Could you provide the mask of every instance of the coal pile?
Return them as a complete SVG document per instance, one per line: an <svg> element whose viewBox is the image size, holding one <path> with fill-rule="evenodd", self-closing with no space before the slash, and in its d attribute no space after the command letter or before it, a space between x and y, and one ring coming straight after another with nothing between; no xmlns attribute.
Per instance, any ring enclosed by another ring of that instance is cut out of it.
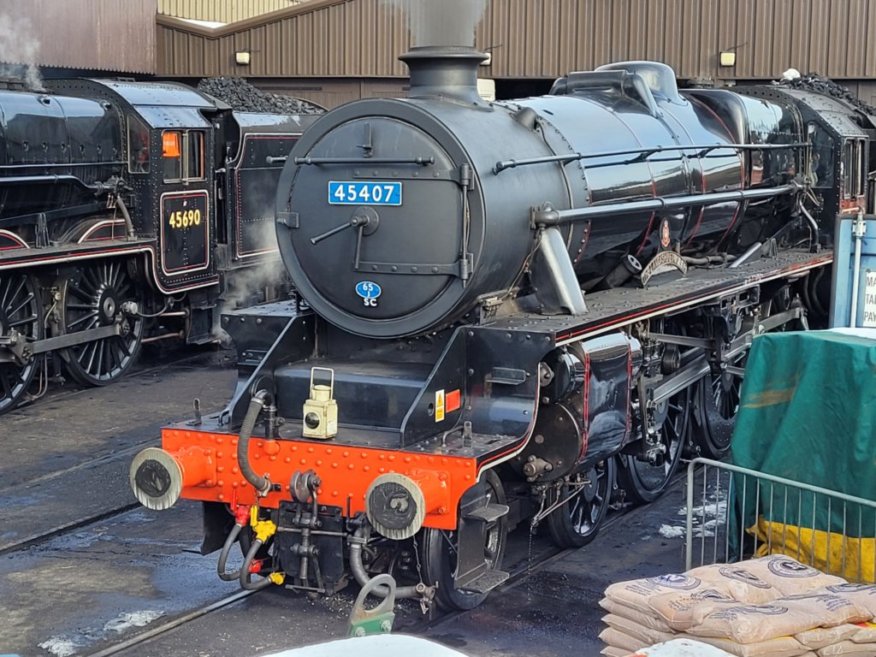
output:
<svg viewBox="0 0 876 657"><path fill-rule="evenodd" d="M871 115L876 115L876 108L862 101L858 98L847 88L827 78L816 74L810 73L789 81L781 81L781 85L803 90L816 92L836 98L847 102L859 109Z"/></svg>
<svg viewBox="0 0 876 657"><path fill-rule="evenodd" d="M242 78L217 77L204 79L198 84L197 89L226 103L238 111L285 114L322 114L326 109L307 101L288 96L261 91Z"/></svg>

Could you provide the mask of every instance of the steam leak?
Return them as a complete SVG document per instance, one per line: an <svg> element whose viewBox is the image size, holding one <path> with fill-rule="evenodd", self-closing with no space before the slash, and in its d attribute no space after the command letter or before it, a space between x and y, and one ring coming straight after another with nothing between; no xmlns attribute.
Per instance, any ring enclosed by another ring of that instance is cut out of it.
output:
<svg viewBox="0 0 876 657"><path fill-rule="evenodd" d="M0 63L0 76L7 77L23 78L28 88L35 91L43 91L44 87L36 64L39 47L39 42L34 35L33 27L29 20L21 17L14 17L8 14L0 14L0 57L7 63Z"/></svg>

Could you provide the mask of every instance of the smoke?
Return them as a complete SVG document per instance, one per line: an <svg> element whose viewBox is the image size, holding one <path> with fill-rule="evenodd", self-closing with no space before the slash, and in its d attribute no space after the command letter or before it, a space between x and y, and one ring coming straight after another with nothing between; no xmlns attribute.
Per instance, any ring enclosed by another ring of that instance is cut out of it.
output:
<svg viewBox="0 0 876 657"><path fill-rule="evenodd" d="M265 302L287 298L286 291L287 281L283 264L278 258L255 263L248 267L229 272L225 280L225 288L219 299L219 315ZM277 243L274 223L270 221L249 223L248 229L252 231L252 243L258 250L275 248ZM225 348L231 348L232 340L226 331L216 324L213 331L213 337ZM257 256L253 259L258 261L261 256Z"/></svg>
<svg viewBox="0 0 876 657"><path fill-rule="evenodd" d="M40 43L36 38L30 21L22 17L13 17L7 14L0 14L0 56L6 63L0 64L0 76L9 77L23 78L28 88L37 91L45 91L36 62Z"/></svg>
<svg viewBox="0 0 876 657"><path fill-rule="evenodd" d="M414 46L451 46L474 47L475 31L485 11L487 0L383 0L387 5L403 10L406 14Z"/></svg>

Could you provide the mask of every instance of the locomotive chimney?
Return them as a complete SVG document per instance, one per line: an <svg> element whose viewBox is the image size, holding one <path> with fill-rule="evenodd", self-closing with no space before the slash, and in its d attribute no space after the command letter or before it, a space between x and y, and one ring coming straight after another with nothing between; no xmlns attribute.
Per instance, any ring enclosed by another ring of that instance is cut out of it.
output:
<svg viewBox="0 0 876 657"><path fill-rule="evenodd" d="M453 46L427 46L413 48L399 58L410 68L410 87L409 98L431 98L440 97L472 104L485 104L478 94L477 85L477 68L488 56L471 47Z"/></svg>

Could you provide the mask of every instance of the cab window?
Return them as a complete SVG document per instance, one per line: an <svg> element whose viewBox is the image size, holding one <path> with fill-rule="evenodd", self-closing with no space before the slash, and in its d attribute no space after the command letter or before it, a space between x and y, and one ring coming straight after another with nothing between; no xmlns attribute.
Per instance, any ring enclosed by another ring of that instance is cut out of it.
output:
<svg viewBox="0 0 876 657"><path fill-rule="evenodd" d="M127 120L128 158L128 168L130 173L148 173L150 164L149 151L149 130L146 124L136 116L130 115Z"/></svg>
<svg viewBox="0 0 876 657"><path fill-rule="evenodd" d="M849 199L853 196L854 173L854 158L853 154L854 148L854 142L849 140L845 142L843 150L842 164L843 198Z"/></svg>
<svg viewBox="0 0 876 657"><path fill-rule="evenodd" d="M205 135L203 131L166 130L162 134L163 177L165 182L185 182L201 180L205 180Z"/></svg>
<svg viewBox="0 0 876 657"><path fill-rule="evenodd" d="M864 195L866 180L865 145L864 140L846 140L843 151L843 198L848 199L855 199Z"/></svg>

